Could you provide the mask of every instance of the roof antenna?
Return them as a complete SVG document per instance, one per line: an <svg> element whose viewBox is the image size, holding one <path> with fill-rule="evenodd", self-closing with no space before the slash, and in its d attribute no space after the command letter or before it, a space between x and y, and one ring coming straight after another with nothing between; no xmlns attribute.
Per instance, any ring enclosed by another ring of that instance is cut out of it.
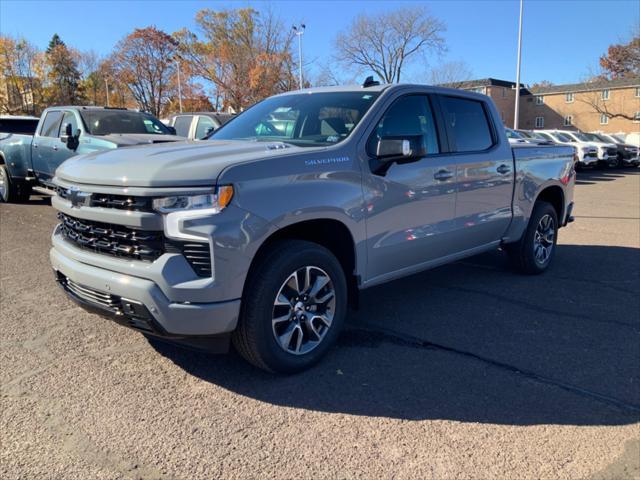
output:
<svg viewBox="0 0 640 480"><path fill-rule="evenodd" d="M365 80L363 84L362 83L362 88L368 88L368 87L380 85L380 82L375 80L373 76L367 76Z"/></svg>

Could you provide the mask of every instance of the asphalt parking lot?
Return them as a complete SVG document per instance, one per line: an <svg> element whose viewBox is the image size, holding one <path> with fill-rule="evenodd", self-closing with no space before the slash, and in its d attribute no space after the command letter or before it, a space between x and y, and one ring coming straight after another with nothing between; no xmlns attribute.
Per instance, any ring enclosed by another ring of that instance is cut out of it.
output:
<svg viewBox="0 0 640 480"><path fill-rule="evenodd" d="M0 205L0 286L1 478L34 478L368 478L568 478L640 478L640 169L581 172L576 189L576 222L561 231L554 267L543 276L527 277L512 273L500 252L486 254L363 292L360 311L350 314L349 326L335 349L320 365L303 374L287 377L268 375L249 366L236 355L210 356L146 340L143 336L85 312L71 303L55 285L48 260L49 236L56 222L54 210L43 199L20 205Z"/></svg>

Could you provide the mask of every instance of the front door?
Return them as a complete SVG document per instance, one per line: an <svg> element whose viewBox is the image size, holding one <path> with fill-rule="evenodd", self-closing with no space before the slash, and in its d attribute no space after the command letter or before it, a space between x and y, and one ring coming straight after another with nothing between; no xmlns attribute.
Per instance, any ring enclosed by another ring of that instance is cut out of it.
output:
<svg viewBox="0 0 640 480"><path fill-rule="evenodd" d="M48 182L52 177L53 172L51 171L49 162L58 149L59 141L58 134L63 114L63 112L58 110L53 110L46 113L41 127L34 138L32 145L32 156L33 168L38 179L42 181Z"/></svg>
<svg viewBox="0 0 640 480"><path fill-rule="evenodd" d="M435 123L432 106L428 95L407 95L397 99L382 116L368 141L367 150L372 165L376 165L374 158L378 140L383 137L423 136L425 157L402 163L393 163L383 171L364 172L368 256L367 281L383 280L417 268L424 263L450 253L449 242L454 229L456 193L456 164L441 146L443 142Z"/></svg>

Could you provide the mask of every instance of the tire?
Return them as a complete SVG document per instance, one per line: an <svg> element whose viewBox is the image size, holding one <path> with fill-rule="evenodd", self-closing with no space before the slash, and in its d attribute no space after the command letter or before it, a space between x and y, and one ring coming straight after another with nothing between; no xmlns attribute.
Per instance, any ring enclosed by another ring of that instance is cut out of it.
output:
<svg viewBox="0 0 640 480"><path fill-rule="evenodd" d="M29 199L31 192L31 187L25 183L19 183L12 179L8 170L5 164L0 164L0 202L9 203L23 202Z"/></svg>
<svg viewBox="0 0 640 480"><path fill-rule="evenodd" d="M270 372L283 373L293 373L305 370L320 360L334 344L341 330L347 310L347 285L344 272L338 260L328 249L312 242L297 240L284 240L276 243L258 259L258 263L252 268L243 293L239 324L232 337L235 348L245 359L257 367ZM324 283L314 294L313 289Z"/></svg>
<svg viewBox="0 0 640 480"><path fill-rule="evenodd" d="M553 260L555 254L559 224L556 211L549 202L537 201L535 205L527 227L520 241L506 246L506 251L513 266L522 273L529 274L540 274L547 270ZM545 226L550 218L551 223L548 231ZM539 248L543 247L544 254Z"/></svg>

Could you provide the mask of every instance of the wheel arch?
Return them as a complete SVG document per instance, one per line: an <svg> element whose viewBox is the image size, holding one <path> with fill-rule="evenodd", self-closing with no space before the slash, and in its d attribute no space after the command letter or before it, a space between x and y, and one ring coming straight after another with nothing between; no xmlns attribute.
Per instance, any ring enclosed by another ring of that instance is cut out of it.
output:
<svg viewBox="0 0 640 480"><path fill-rule="evenodd" d="M535 201L544 201L551 204L556 212L559 224L562 224L565 206L564 191L559 185L548 185L539 192Z"/></svg>
<svg viewBox="0 0 640 480"><path fill-rule="evenodd" d="M347 279L349 302L353 307L357 306L358 292L358 280L356 272L357 260L356 245L352 234L347 225L339 220L328 218L320 218L316 219L309 219L289 224L272 232L259 246L251 261L249 269L244 282L243 292L259 261L270 248L279 241L295 239L308 241L323 246L332 252L340 263Z"/></svg>

